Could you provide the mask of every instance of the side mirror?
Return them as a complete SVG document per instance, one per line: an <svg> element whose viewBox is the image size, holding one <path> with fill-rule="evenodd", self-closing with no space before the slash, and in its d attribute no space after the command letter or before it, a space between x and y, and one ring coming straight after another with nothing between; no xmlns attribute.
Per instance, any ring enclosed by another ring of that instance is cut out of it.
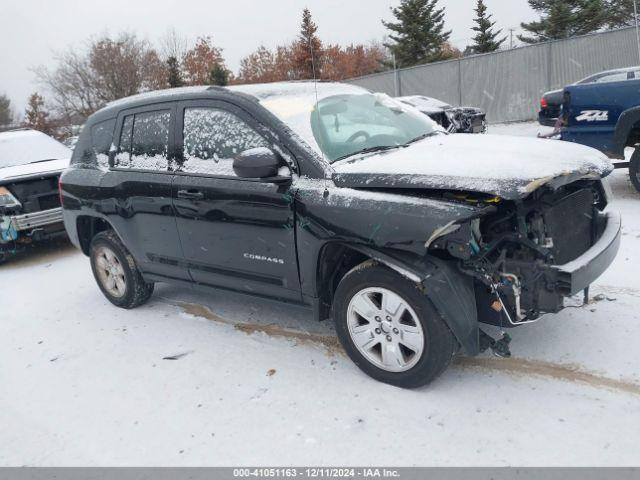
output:
<svg viewBox="0 0 640 480"><path fill-rule="evenodd" d="M233 163L233 170L240 178L263 178L276 177L278 174L278 170L282 162L277 154L268 148L262 147L245 150L235 157Z"/></svg>

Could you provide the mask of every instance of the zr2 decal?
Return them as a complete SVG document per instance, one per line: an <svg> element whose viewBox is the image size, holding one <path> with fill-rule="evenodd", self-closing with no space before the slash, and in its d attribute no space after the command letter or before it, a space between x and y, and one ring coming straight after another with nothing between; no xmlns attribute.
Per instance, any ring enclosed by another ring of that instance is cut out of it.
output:
<svg viewBox="0 0 640 480"><path fill-rule="evenodd" d="M576 122L597 122L608 121L609 111L591 110L582 111L580 115L576 117Z"/></svg>

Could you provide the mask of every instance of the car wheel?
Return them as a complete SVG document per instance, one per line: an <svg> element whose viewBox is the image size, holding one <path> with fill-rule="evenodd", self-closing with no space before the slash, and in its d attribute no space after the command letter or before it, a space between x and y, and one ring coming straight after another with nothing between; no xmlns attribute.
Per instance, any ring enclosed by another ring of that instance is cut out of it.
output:
<svg viewBox="0 0 640 480"><path fill-rule="evenodd" d="M634 186L639 193L640 191L640 148L636 148L631 158L629 171L630 173L630 178Z"/></svg>
<svg viewBox="0 0 640 480"><path fill-rule="evenodd" d="M99 287L110 302L117 306L128 309L134 308L148 301L154 291L154 284L145 282L131 255L124 246L118 236L112 231L107 231L97 234L92 240L90 250L90 258L92 270Z"/></svg>
<svg viewBox="0 0 640 480"><path fill-rule="evenodd" d="M354 268L343 277L336 291L333 308L337 334L342 345L353 362L363 371L376 380L403 388L415 388L428 384L440 375L450 363L455 350L456 342L451 332L428 298L419 290L418 286L391 270L372 261L368 261Z"/></svg>

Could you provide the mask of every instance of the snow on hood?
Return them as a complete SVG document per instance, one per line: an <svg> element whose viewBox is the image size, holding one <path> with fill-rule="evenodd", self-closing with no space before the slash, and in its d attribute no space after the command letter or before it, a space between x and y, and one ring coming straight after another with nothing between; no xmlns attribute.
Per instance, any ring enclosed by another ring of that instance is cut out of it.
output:
<svg viewBox="0 0 640 480"><path fill-rule="evenodd" d="M54 160L43 162L20 165L2 168L0 168L0 182L34 176L41 175L46 175L52 173L61 172L69 166L70 159L64 159L60 160Z"/></svg>
<svg viewBox="0 0 640 480"><path fill-rule="evenodd" d="M539 187L561 177L565 177L566 183L582 178L604 177L612 171L613 167L605 155L591 148L559 141L490 135L448 135L440 134L403 148L341 162L334 164L336 185L357 188L421 188L475 191L499 196L511 200L525 197Z"/></svg>
<svg viewBox="0 0 640 480"><path fill-rule="evenodd" d="M7 178L22 174L19 172L25 172L26 174L43 172L51 170L60 170L67 167L73 151L54 139L40 132L33 130L16 130L0 133L0 178ZM63 163L49 162L44 160L52 160Z"/></svg>

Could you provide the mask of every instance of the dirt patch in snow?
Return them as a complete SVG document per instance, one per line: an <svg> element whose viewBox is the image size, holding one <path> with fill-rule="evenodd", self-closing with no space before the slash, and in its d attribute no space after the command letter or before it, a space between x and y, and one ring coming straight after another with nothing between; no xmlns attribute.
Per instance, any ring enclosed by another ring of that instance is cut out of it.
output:
<svg viewBox="0 0 640 480"><path fill-rule="evenodd" d="M597 388L603 388L625 392L640 396L640 385L629 381L612 379L584 370L579 365L565 364L558 364L537 360L520 359L518 358L504 359L480 357L458 357L453 364L466 368L479 368L492 370L515 375L527 375L547 377L557 380L585 384Z"/></svg>
<svg viewBox="0 0 640 480"><path fill-rule="evenodd" d="M612 379L584 369L578 365L570 364L558 364L544 361L518 358L502 359L487 357L456 357L453 362L453 367L482 369L520 376L538 376L560 381L583 384L599 389L609 389L640 396L640 385L629 381ZM298 343L322 345L329 355L345 355L337 337L318 334L288 329L275 324L262 325L251 323L239 323L224 319L213 312L205 306L191 303L175 302L174 304L182 309L185 313L232 326L237 330L250 335L256 333L263 333L273 337L284 338Z"/></svg>
<svg viewBox="0 0 640 480"><path fill-rule="evenodd" d="M636 297L640 297L640 290L632 288L626 287L619 287L611 286L597 285L592 289L596 292L602 292L608 294L618 294L631 296Z"/></svg>
<svg viewBox="0 0 640 480"><path fill-rule="evenodd" d="M329 355L342 354L342 349L336 336L335 337L289 329L283 327L275 324L270 324L264 325L252 323L238 323L223 318L213 312L207 307L202 305L182 302L175 302L174 304L182 309L185 313L210 320L215 322L233 326L237 330L245 333L249 335L256 333L264 333L270 336L282 338L295 341L296 343L315 344L323 346Z"/></svg>

